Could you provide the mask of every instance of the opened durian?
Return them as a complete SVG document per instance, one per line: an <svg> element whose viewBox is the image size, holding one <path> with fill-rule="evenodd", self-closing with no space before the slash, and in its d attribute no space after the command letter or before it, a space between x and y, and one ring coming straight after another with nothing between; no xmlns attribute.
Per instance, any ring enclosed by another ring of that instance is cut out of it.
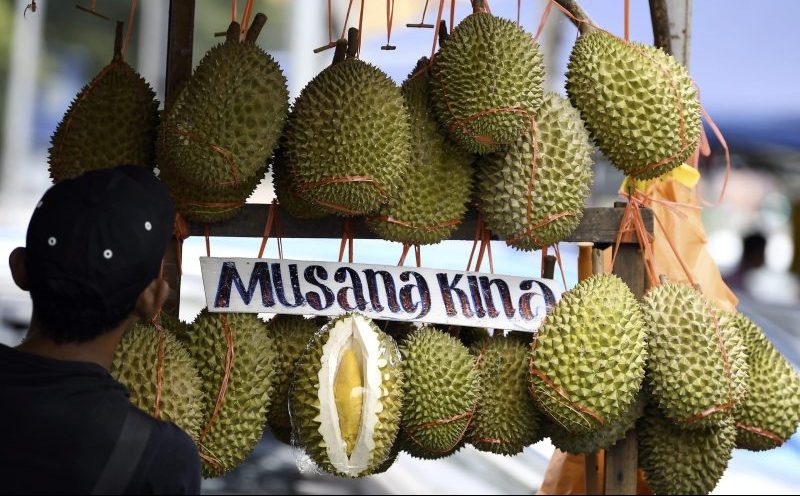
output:
<svg viewBox="0 0 800 496"><path fill-rule="evenodd" d="M490 229L507 240L510 245L520 250L537 250L562 240L577 227L583 216L583 210L589 195L592 178L592 146L579 114L566 99L553 93L546 93L532 131L525 133L506 151L484 156L479 163L478 197L480 210Z"/></svg>
<svg viewBox="0 0 800 496"><path fill-rule="evenodd" d="M666 173L685 162L697 149L701 127L698 95L686 68L660 49L634 42L627 42L602 30L592 30L579 37L571 53L568 66L566 89L572 103L580 112L595 142L606 157L625 174L641 179L653 178Z"/></svg>
<svg viewBox="0 0 800 496"><path fill-rule="evenodd" d="M54 183L78 176L87 171L124 165L136 165L153 168L155 160L155 144L158 121L158 104L153 89L124 59L121 52L122 40L122 23L118 23L114 55L110 64L105 67L77 94L52 136L48 159L50 175Z"/></svg>
<svg viewBox="0 0 800 496"><path fill-rule="evenodd" d="M267 416L267 422L270 430L276 438L288 444L291 442L291 423L289 413L289 402L288 397L296 363L304 353L307 345L319 328L314 320L305 318L299 315L280 314L273 317L267 324L268 332L274 343L276 355L276 362L274 382L274 388Z"/></svg>
<svg viewBox="0 0 800 496"><path fill-rule="evenodd" d="M227 40L211 49L203 58L171 107L166 110L160 130L158 146L158 161L163 180L173 197L180 212L188 219L206 222L221 220L235 214L263 177L266 163L278 142L288 110L288 95L286 80L274 59L254 43L265 20L263 14L258 14L245 39L240 41L240 28L236 22L230 24Z"/></svg>
<svg viewBox="0 0 800 496"><path fill-rule="evenodd" d="M515 142L530 126L531 117L539 108L542 102L544 70L542 55L532 37L514 22L496 17L483 10L483 1L475 1L476 12L464 19L453 31L434 60L432 76L431 99L434 111L443 129L460 146L469 152L482 154L497 151Z"/></svg>
<svg viewBox="0 0 800 496"><path fill-rule="evenodd" d="M465 436L476 408L480 385L475 360L467 348L449 334L430 326L425 326L411 334L403 343L401 347L404 374L402 427L404 448L411 454L427 458L447 456L458 448Z"/></svg>
<svg viewBox="0 0 800 496"><path fill-rule="evenodd" d="M467 441L478 450L507 455L514 455L522 452L525 447L533 444L542 439L542 420L541 415L529 391L529 347L517 339L498 336L484 338L471 346L480 375L480 397Z"/></svg>
<svg viewBox="0 0 800 496"><path fill-rule="evenodd" d="M360 215L373 213L397 193L402 175L407 169L411 154L409 118L400 91L390 78L377 67L351 56L330 66L318 74L301 92L294 104L293 111L287 125L285 151L297 194L329 212L344 216Z"/></svg>
<svg viewBox="0 0 800 496"><path fill-rule="evenodd" d="M800 423L800 377L792 365L781 355L759 327L742 314L736 314L736 321L748 353L748 390L746 399L735 413L737 433L736 447L757 451L772 449L781 445L796 432Z"/></svg>
<svg viewBox="0 0 800 496"><path fill-rule="evenodd" d="M204 409L203 427L196 441L203 461L202 472L205 477L217 477L233 469L250 454L261 437L265 423L266 413L270 403L277 360L274 343L266 331L264 323L253 314L239 313L213 314L204 309L192 324L184 339L187 349L195 361L201 380L201 390Z"/></svg>
<svg viewBox="0 0 800 496"><path fill-rule="evenodd" d="M744 345L732 315L716 309L711 302L698 291L686 284L666 283L652 289L646 294L642 307L647 325L649 357L648 364L648 380L653 399L667 417L686 428L700 428L726 422L732 411L745 397L747 382L747 361Z"/></svg>
<svg viewBox="0 0 800 496"><path fill-rule="evenodd" d="M185 348L168 329L160 331L155 326L138 324L123 337L117 348L111 370L112 376L127 388L131 402L143 410L160 419L173 422L191 437L196 438L202 426L205 406L201 401L201 388L200 379L193 360ZM160 381L159 385L159 368L161 368Z"/></svg>
<svg viewBox="0 0 800 496"><path fill-rule="evenodd" d="M591 433L616 422L625 414L640 388L645 370L646 351L644 322L638 302L625 283L615 275L599 274L584 280L564 295L547 317L532 345L530 369L531 390L543 412L562 428L573 434Z"/></svg>
<svg viewBox="0 0 800 496"><path fill-rule="evenodd" d="M349 314L333 320L319 333L314 336L303 356L296 362L293 386L290 392L290 409L293 428L299 445L322 470L342 476L355 477L370 475L389 458L396 439L401 415L403 378L398 348L392 338L379 330L369 319L357 314Z"/></svg>
<svg viewBox="0 0 800 496"><path fill-rule="evenodd" d="M673 494L677 495L700 494L708 494L715 488L726 469L735 444L736 432L733 420L729 415L722 418L717 426L688 430L682 428L663 416L653 404L646 408L645 414L637 424L638 452L638 462L652 491L656 494Z"/></svg>
<svg viewBox="0 0 800 496"><path fill-rule="evenodd" d="M411 160L401 178L400 187L391 199L379 209L377 216L370 217L367 223L371 230L386 240L419 245L434 244L448 238L463 219L470 196L472 171L472 157L455 146L441 135L436 120L430 113L428 58L422 58L401 87L411 121Z"/></svg>

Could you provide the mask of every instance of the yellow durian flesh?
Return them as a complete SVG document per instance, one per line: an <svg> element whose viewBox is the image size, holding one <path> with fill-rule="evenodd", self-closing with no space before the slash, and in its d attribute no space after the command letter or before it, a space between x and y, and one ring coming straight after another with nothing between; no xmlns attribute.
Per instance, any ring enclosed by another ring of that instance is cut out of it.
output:
<svg viewBox="0 0 800 496"><path fill-rule="evenodd" d="M351 346L342 353L333 388L334 396L341 434L346 446L348 456L352 455L358 436L362 419L363 399L363 388L364 380L361 367L361 358Z"/></svg>

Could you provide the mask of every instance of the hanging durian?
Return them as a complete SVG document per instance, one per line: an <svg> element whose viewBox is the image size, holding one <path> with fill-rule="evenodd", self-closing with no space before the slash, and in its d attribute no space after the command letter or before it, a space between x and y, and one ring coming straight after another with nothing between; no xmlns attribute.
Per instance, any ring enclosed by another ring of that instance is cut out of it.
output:
<svg viewBox="0 0 800 496"><path fill-rule="evenodd" d="M110 374L127 388L131 402L143 410L160 419L173 422L191 437L196 438L203 424L205 404L201 402L201 388L200 379L194 361L180 341L174 336L169 327L159 330L155 326L138 324L124 336L116 350ZM159 387L159 366L161 370Z"/></svg>
<svg viewBox="0 0 800 496"><path fill-rule="evenodd" d="M383 239L417 245L434 244L448 238L463 219L470 196L472 171L472 157L455 146L441 135L436 120L430 113L428 58L422 58L400 88L410 115L412 152L410 162L404 171L396 194L380 208L377 215L368 219L368 227Z"/></svg>
<svg viewBox="0 0 800 496"><path fill-rule="evenodd" d="M515 248L523 250L536 250L560 241L571 233L581 221L592 181L592 146L579 114L566 99L552 93L546 93L533 128L511 145L507 151L483 156L479 162L478 187L479 208L489 228Z"/></svg>
<svg viewBox="0 0 800 496"><path fill-rule="evenodd" d="M204 309L193 323L183 339L190 354L194 359L201 379L201 388L204 410L203 427L196 441L203 461L202 472L205 477L217 477L233 469L251 453L262 434L272 393L277 360L274 343L266 331L264 323L253 314L239 313L213 314Z"/></svg>
<svg viewBox="0 0 800 496"><path fill-rule="evenodd" d="M454 30L434 60L431 87L433 109L442 127L457 144L469 152L482 154L500 150L516 141L529 129L532 116L542 103L544 70L543 59L538 47L530 35L513 22L496 17L485 11L483 0L473 0L474 13L463 20Z"/></svg>
<svg viewBox="0 0 800 496"><path fill-rule="evenodd" d="M378 68L355 57L358 33L352 27L347 59L341 56L344 44L340 41L333 64L321 72L303 89L295 102L285 133L285 150L294 186L298 195L325 210L343 216L351 216L373 213L397 193L403 172L407 169L411 155L409 117L400 91L388 76Z"/></svg>
<svg viewBox="0 0 800 496"><path fill-rule="evenodd" d="M638 302L626 284L615 275L601 274L585 279L564 295L547 317L532 345L531 360L531 390L542 410L563 429L574 434L584 434L599 430L617 421L624 415L640 389L645 369L646 352L644 323Z"/></svg>
<svg viewBox="0 0 800 496"><path fill-rule="evenodd" d="M274 59L254 43L267 17L257 14L244 40L240 41L240 26L235 22L230 24L225 42L214 47L205 55L163 118L158 141L158 160L161 176L181 213L189 220L212 222L230 217L236 213L264 176L266 163L277 144L288 110L288 95L286 80Z"/></svg>
<svg viewBox="0 0 800 496"><path fill-rule="evenodd" d="M124 59L121 52L122 42L122 23L118 21L114 53L111 63L102 69L76 96L52 136L48 159L50 175L54 183L78 176L87 171L124 165L137 165L151 169L155 163L155 145L158 121L158 105L153 89Z"/></svg>
<svg viewBox="0 0 800 496"><path fill-rule="evenodd" d="M322 470L342 476L355 477L370 475L383 465L391 455L396 439L401 415L403 378L398 348L393 339L381 331L368 319L358 314L349 314L333 320L311 340L304 354L296 363L293 384L290 394L290 408L292 424L298 444Z"/></svg>
<svg viewBox="0 0 800 496"><path fill-rule="evenodd" d="M281 138L272 158L271 165L272 180L274 193L280 207L292 216L299 219L314 219L326 216L328 213L314 204L304 199L296 192L287 161L284 142L286 138Z"/></svg>

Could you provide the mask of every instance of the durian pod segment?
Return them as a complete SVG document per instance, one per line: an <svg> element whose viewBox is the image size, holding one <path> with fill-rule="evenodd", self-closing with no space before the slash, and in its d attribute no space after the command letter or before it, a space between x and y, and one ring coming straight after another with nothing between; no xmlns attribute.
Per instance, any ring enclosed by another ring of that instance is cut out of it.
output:
<svg viewBox="0 0 800 496"><path fill-rule="evenodd" d="M715 488L726 470L735 445L736 431L732 417L726 416L717 426L687 431L661 415L658 409L649 405L644 415L637 424L638 452L639 466L644 470L646 480L655 494L664 495L708 494Z"/></svg>
<svg viewBox="0 0 800 496"><path fill-rule="evenodd" d="M213 314L204 309L196 319L184 341L195 362L201 378L201 389L205 415L197 443L202 461L202 472L204 477L217 477L235 468L250 454L261 437L265 423L266 413L270 403L276 366L275 346L265 329L265 325L254 314L238 313Z"/></svg>
<svg viewBox="0 0 800 496"><path fill-rule="evenodd" d="M530 117L537 112L542 102L544 70L543 58L536 43L532 42L532 37L513 22L479 11L465 18L452 32L438 55L434 58L431 91L433 109L442 127L457 144L469 152L482 154L497 151L514 142L529 128Z"/></svg>
<svg viewBox="0 0 800 496"><path fill-rule="evenodd" d="M394 197L381 207L377 216L369 218L367 224L371 230L384 239L416 245L434 244L448 238L463 220L470 197L472 181L472 156L461 150L441 135L436 120L430 113L429 97L430 77L427 69L428 59L422 58L401 87L411 119L411 161L403 173L400 187Z"/></svg>
<svg viewBox="0 0 800 496"><path fill-rule="evenodd" d="M128 389L131 403L159 419L173 422L190 436L196 438L201 428L204 415L204 405L201 401L201 388L200 379L193 360L186 349L168 328L161 331L151 325L138 324L124 336L116 350L111 369L111 375ZM159 367L162 371L159 386Z"/></svg>
<svg viewBox="0 0 800 496"><path fill-rule="evenodd" d="M135 165L152 168L155 162L155 145L158 122L158 102L150 85L124 60L117 42L112 62L106 66L77 94L51 138L48 160L50 175L54 183L78 176L88 171L125 165ZM121 40L122 32L120 23L117 28L117 37Z"/></svg>
<svg viewBox="0 0 800 496"><path fill-rule="evenodd" d="M288 444L290 440L291 426L288 403L288 397L295 365L304 352L309 341L319 329L316 323L312 320L299 315L280 314L273 317L267 324L268 333L274 342L277 361L275 369L274 389L267 416L268 427L278 439Z"/></svg>
<svg viewBox="0 0 800 496"><path fill-rule="evenodd" d="M425 326L411 334L401 345L404 375L404 405L401 423L405 445L414 445L409 453L413 455L418 451L429 453L432 457L449 455L457 448L466 435L468 427L472 420L479 395L479 377L474 358L466 347L449 334L430 326Z"/></svg>
<svg viewBox="0 0 800 496"><path fill-rule="evenodd" d="M666 283L647 291L642 306L647 327L649 356L648 365L649 386L654 401L667 417L688 429L708 427L724 422L745 397L747 384L747 360L744 344L732 315L715 308L711 302L697 290L686 284Z"/></svg>
<svg viewBox="0 0 800 496"><path fill-rule="evenodd" d="M532 130L523 134L507 151L483 156L479 162L478 185L479 208L491 230L506 239L512 247L522 250L537 250L560 241L573 232L580 223L589 194L592 180L593 148L579 114L565 98L553 93L546 93Z"/></svg>
<svg viewBox="0 0 800 496"><path fill-rule="evenodd" d="M531 391L541 409L564 430L574 434L585 434L597 431L619 420L624 414L640 389L645 370L646 351L644 322L638 302L626 284L614 274L599 274L584 280L564 295L547 317L532 345L530 368Z"/></svg>
<svg viewBox="0 0 800 496"><path fill-rule="evenodd" d="M471 351L476 357L476 361L480 374L480 398L469 436L467 441L478 450L507 455L514 455L522 452L525 447L542 440L541 415L529 391L528 385L529 377L528 363L529 349L528 345L518 339L499 336L480 340L472 346Z"/></svg>
<svg viewBox="0 0 800 496"><path fill-rule="evenodd" d="M294 104L293 113L286 130L286 153L295 190L301 197L332 213L343 216L353 216L373 213L397 193L402 175L408 166L411 155L409 118L399 89L386 74L377 68L356 58L348 58L323 70L303 89Z"/></svg>
<svg viewBox="0 0 800 496"><path fill-rule="evenodd" d="M298 444L321 469L332 474L349 477L361 477L375 472L389 457L397 436L401 412L403 374L400 365L400 356L395 342L363 315L349 314L334 320L313 338L295 368L293 387L290 393L290 409L293 427Z"/></svg>
<svg viewBox="0 0 800 496"><path fill-rule="evenodd" d="M580 112L595 142L606 157L625 174L640 179L648 179L662 175L685 162L697 148L701 129L700 108L697 91L685 67L660 49L634 42L627 42L602 30L594 30L580 36L574 46L568 64L566 89L572 103Z"/></svg>
<svg viewBox="0 0 800 496"><path fill-rule="evenodd" d="M771 449L780 446L796 432L800 423L800 377L792 365L781 355L759 327L742 314L736 313L736 320L747 350L748 358L748 383L749 387L746 399L735 413L737 432L737 448L759 451Z"/></svg>

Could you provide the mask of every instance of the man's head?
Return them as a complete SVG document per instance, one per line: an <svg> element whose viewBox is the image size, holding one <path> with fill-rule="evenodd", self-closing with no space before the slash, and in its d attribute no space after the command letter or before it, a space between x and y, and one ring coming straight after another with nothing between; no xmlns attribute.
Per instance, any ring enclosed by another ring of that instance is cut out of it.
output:
<svg viewBox="0 0 800 496"><path fill-rule="evenodd" d="M30 291L33 304L34 319L43 335L57 343L78 343L88 341L118 327L133 316L148 318L162 305L170 289L159 276L162 258L172 233L174 211L171 200L160 181L146 168L132 166L91 171L77 178L60 182L48 190L36 207L29 224L25 248L18 248L11 253L10 262L15 282L23 289Z"/></svg>

